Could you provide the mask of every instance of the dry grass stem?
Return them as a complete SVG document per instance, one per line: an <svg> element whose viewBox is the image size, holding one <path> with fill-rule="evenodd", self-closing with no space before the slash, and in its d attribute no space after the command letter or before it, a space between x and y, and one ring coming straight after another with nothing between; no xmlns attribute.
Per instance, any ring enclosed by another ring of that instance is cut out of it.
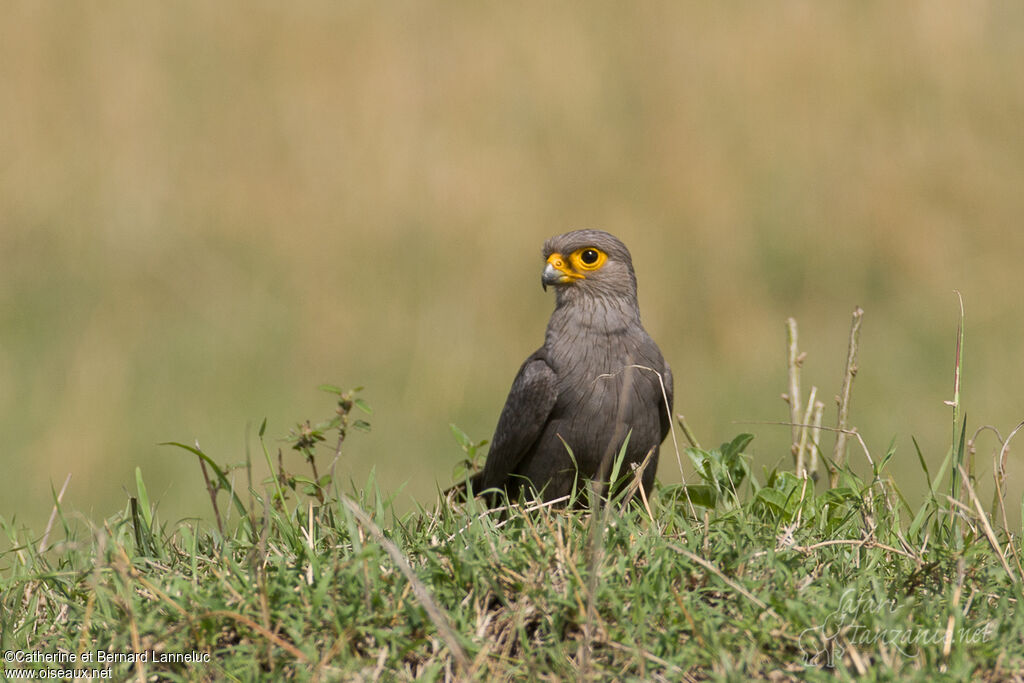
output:
<svg viewBox="0 0 1024 683"><path fill-rule="evenodd" d="M822 430L822 424L824 409L824 403L820 401L815 401L812 419L811 431L812 437L812 447L810 451L810 462L808 469L813 479L817 481L820 450L820 442Z"/></svg>
<svg viewBox="0 0 1024 683"><path fill-rule="evenodd" d="M814 472L808 468L805 463L805 459L808 447L808 441L810 437L810 432L813 428L812 422L814 409L817 404L817 387L812 385L808 398L806 410L797 429L799 433L798 445L795 459L796 465L795 469L797 476L805 477L810 475Z"/></svg>
<svg viewBox="0 0 1024 683"><path fill-rule="evenodd" d="M1005 441L1002 441L1000 450L994 464L993 475L995 486L995 494L997 498L1000 510L1004 530L1008 533L1005 505L1006 460L1009 453L1009 446L1010 442L1024 427L1024 422L1020 422L1012 431L1008 436Z"/></svg>
<svg viewBox="0 0 1024 683"><path fill-rule="evenodd" d="M835 447L833 453L833 464L829 464L830 476L830 487L835 488L838 482L839 469L845 464L846 454L846 438L848 434L848 420L850 400L853 381L857 371L857 357L860 329L864 310L858 306L853 313L849 338L848 353L844 373L841 391L838 400L837 435Z"/></svg>
<svg viewBox="0 0 1024 683"><path fill-rule="evenodd" d="M462 672L469 672L470 661L456 634L447 616L434 600L430 592L416 574L400 549L390 540L384 536L382 531L365 512L350 497L342 495L342 502L392 559L409 582L417 598L426 611L429 618L444 640Z"/></svg>
<svg viewBox="0 0 1024 683"><path fill-rule="evenodd" d="M879 548L883 550L903 556L916 561L918 559L912 554L904 550L880 543L870 537L861 539L836 539L824 541L806 546L796 545L790 545L789 547L800 552L809 553L822 548L840 545L845 545L868 548Z"/></svg>
<svg viewBox="0 0 1024 683"><path fill-rule="evenodd" d="M781 618L774 610L761 600L751 593L740 584L726 575L712 563L698 555L680 546L673 544L669 544L669 547L700 565L717 576L721 580L726 584L738 592L767 613L777 618Z"/></svg>
<svg viewBox="0 0 1024 683"><path fill-rule="evenodd" d="M992 527L971 482L966 470L961 464L958 468L961 474L964 487L975 508L984 533L992 548L998 557L1003 567L1007 574L1014 583L1018 581L1017 577L1011 568L1006 558L1005 554L996 538Z"/></svg>
<svg viewBox="0 0 1024 683"><path fill-rule="evenodd" d="M800 437L800 429L796 425L801 422L802 415L801 404L800 371L802 360L798 347L798 328L796 320L791 317L786 319L787 337L787 350L788 392L786 397L790 410L790 422L793 424L791 438L794 459L795 463L798 458L798 452Z"/></svg>

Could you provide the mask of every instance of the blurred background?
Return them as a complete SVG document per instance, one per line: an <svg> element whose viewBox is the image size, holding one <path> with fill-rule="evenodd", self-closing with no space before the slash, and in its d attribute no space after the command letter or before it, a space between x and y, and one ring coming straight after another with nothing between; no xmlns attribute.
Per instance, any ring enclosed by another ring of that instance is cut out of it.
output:
<svg viewBox="0 0 1024 683"><path fill-rule="evenodd" d="M851 418L877 458L896 440L892 471L909 496L920 496L925 484L910 437L917 438L934 474L951 441L952 376L959 290L967 307L963 399L970 431L989 423L1005 436L1024 416L1024 271L1024 4L995 2L727 3L430 3L211 3L188 1L171 4L20 3L6 8L0 42L0 515L41 532L52 505L51 490L73 474L64 504L97 521L124 507L139 465L165 520L210 515L195 458L157 443L195 440L220 463L262 458L254 432L264 417L272 448L298 420L330 417L334 403L317 385L364 386L374 429L350 436L337 473L361 486L371 473L402 509L431 504L462 454L447 425L455 423L476 439L489 438L518 365L540 344L554 298L539 287L542 241L571 228L611 230L630 246L638 273L642 318L676 372L676 407L706 446L752 430L755 469L789 466L789 427L744 423L787 420L784 318L797 317L806 358L804 385L817 384L833 425L852 309L865 308ZM979 486L990 501L993 434L978 439ZM1020 510L1021 459L1012 453L1009 509ZM661 480L680 480L672 449L662 454Z"/></svg>

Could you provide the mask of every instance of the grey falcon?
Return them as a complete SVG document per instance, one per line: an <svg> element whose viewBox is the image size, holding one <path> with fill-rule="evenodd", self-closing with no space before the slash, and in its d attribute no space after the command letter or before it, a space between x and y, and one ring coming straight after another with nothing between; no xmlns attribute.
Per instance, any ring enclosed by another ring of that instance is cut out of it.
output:
<svg viewBox="0 0 1024 683"><path fill-rule="evenodd" d="M543 346L527 358L518 371L497 424L483 470L469 478L475 494L491 489L504 490L513 501L524 491L548 502L585 489L588 481L594 481L604 493L611 462L628 436L623 473L653 454L640 479L645 492L649 491L655 478L659 447L670 428L673 387L672 374L658 347L642 326L638 308L637 285L630 252L620 240L606 232L588 229L569 232L547 240L543 248L544 266L541 285L555 288L556 305L548 324ZM492 493L487 497L492 505L500 498Z"/></svg>

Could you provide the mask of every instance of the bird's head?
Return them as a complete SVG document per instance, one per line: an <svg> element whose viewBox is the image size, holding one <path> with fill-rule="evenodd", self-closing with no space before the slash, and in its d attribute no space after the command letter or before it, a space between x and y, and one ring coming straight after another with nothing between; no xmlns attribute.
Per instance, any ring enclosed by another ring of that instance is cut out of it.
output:
<svg viewBox="0 0 1024 683"><path fill-rule="evenodd" d="M544 245L543 254L546 261L542 276L542 286L546 289L549 284L555 287L559 303L574 301L581 297L607 297L636 301L636 280L629 251L619 239L604 231L585 229L570 232L550 238Z"/></svg>

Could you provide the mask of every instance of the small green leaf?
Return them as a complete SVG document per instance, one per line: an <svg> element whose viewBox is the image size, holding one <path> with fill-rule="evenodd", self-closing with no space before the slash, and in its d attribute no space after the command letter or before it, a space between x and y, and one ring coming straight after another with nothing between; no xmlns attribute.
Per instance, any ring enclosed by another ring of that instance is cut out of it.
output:
<svg viewBox="0 0 1024 683"><path fill-rule="evenodd" d="M710 453L701 449L690 447L684 449L686 453L691 460L699 474L706 480L710 474L707 464L712 458Z"/></svg>
<svg viewBox="0 0 1024 683"><path fill-rule="evenodd" d="M766 488L759 489L755 498L766 504L771 508L778 513L784 513L786 509L786 504L789 496L774 488Z"/></svg>
<svg viewBox="0 0 1024 683"><path fill-rule="evenodd" d="M851 500L859 500L859 495L855 490L849 487L837 487L839 488L827 490L822 497L824 502L834 504L840 503Z"/></svg>
<svg viewBox="0 0 1024 683"><path fill-rule="evenodd" d="M724 458L728 460L735 456L742 454L746 447L754 438L754 434L745 433L737 435L730 443L721 445L721 451Z"/></svg>
<svg viewBox="0 0 1024 683"><path fill-rule="evenodd" d="M366 414L371 415L373 414L373 410L365 400L360 398L354 399L354 405Z"/></svg>
<svg viewBox="0 0 1024 683"><path fill-rule="evenodd" d="M471 439L466 433L453 423L450 423L450 429L454 437L462 449L467 450L471 447L472 443Z"/></svg>
<svg viewBox="0 0 1024 683"><path fill-rule="evenodd" d="M693 504L713 510L716 506L718 498L717 493L713 487L708 485L693 485L684 487L683 497L688 497Z"/></svg>

